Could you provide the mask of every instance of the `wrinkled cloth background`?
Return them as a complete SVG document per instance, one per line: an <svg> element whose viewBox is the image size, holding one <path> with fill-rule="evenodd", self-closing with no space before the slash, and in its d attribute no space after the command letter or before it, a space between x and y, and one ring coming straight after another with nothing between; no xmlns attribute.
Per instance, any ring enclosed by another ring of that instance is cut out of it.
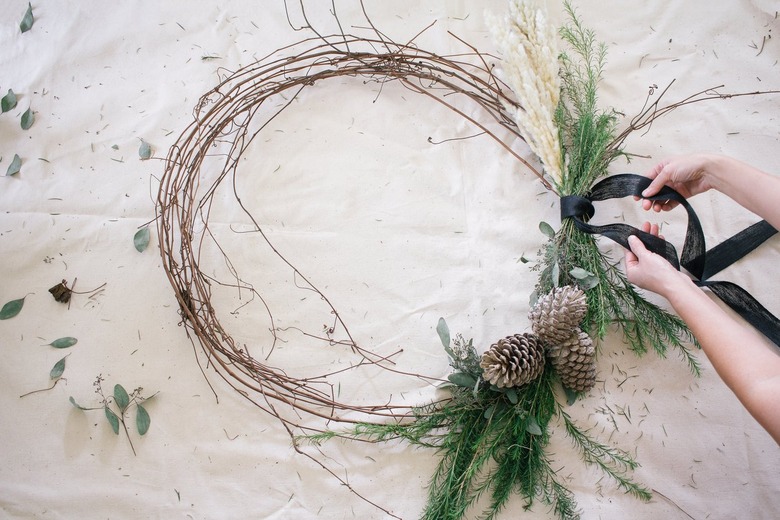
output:
<svg viewBox="0 0 780 520"><path fill-rule="evenodd" d="M191 121L196 101L228 73L312 34L291 29L282 1L168 2L35 2L33 30L21 35L18 26L28 2L5 0L0 11L0 92L16 91L19 106L0 116L0 174L18 153L23 161L21 174L0 178L0 303L27 296L21 314L0 324L0 447L0 510L4 518L295 518L381 518L385 515L292 450L290 438L278 422L249 403L207 368L205 380L180 320L177 303L163 271L154 228L150 248L139 254L132 245L135 231L155 218L154 201L167 150ZM404 349L397 361L407 369L445 377L449 366L434 331L439 315L483 350L503 336L527 329L528 298L538 274L520 256L534 260L544 240L537 223L559 224L556 201L524 167L488 138L457 139L478 133L466 120L401 87L345 78L309 86L247 153L240 169L242 199L252 207L276 247L329 296L361 346L383 353ZM585 466L561 431L554 435L550 456L576 496L585 518L685 519L774 518L780 505L776 476L780 451L719 380L702 354L703 376L695 378L677 354L634 356L614 334L602 345L597 388L570 408L572 416L599 438L634 454L641 465L633 477L658 493L646 504L625 495L596 470ZM775 1L753 0L716 4L702 0L668 3L577 0L581 18L609 48L599 99L629 117L640 111L653 85L656 94L674 81L665 98L669 103L713 86L726 93L780 88L780 28ZM730 154L779 175L778 95L705 102L675 110L626 142L633 160L615 162L612 173L643 172L665 157L699 150ZM324 459L362 495L405 519L419 517L437 454L400 444L329 443L323 446ZM503 1L404 2L365 1L373 23L396 41L406 42L435 21L416 41L420 47L443 55L466 50L447 30L487 53L496 53L483 12L504 13ZM269 267L257 235L236 233L230 189L219 193L211 221L243 275L275 305L282 324L320 326L331 319L297 304L309 294L296 288L291 273ZM70 405L69 396L86 407L100 404L92 384L99 374L108 393L116 383L158 394L148 405L152 428L142 438L131 428L136 457L123 435L115 436L100 410L83 412ZM775 239L718 276L741 284L775 313L780 312L776 273L780 242ZM400 395L419 405L435 393L419 380L379 373L375 379L347 376L339 382L345 395L376 402ZM712 246L757 219L717 193L692 199ZM292 374L355 358L348 350L295 351L293 342L280 348L278 365ZM264 334L253 329L256 308L226 300L223 318L236 338L250 345ZM647 217L632 200L601 207L595 219L640 224ZM106 284L97 295L74 294L70 307L55 302L46 290L64 279L81 292ZM357 32L366 25L356 1L336 1L341 25ZM685 229L684 214L651 215L669 239L679 244ZM308 5L308 17L323 34L337 30L328 5ZM542 503L526 513L516 497L501 518L553 518ZM49 369L68 353L63 379L51 391L19 396L50 385ZM78 337L78 344L63 352L44 345L61 336ZM21 130L18 118L30 106L36 114L33 128ZM549 0L550 16L558 25L565 20L562 4ZM151 160L139 160L141 139L154 148ZM213 255L202 268L220 272L225 266ZM303 22L297 5L290 5L289 18L297 27ZM605 243L617 262L623 253Z"/></svg>

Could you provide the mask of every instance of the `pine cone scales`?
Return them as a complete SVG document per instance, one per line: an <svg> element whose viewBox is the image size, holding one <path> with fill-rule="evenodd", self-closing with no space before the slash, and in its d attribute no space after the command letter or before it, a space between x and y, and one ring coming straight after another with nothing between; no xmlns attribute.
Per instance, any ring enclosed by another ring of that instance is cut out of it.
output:
<svg viewBox="0 0 780 520"><path fill-rule="evenodd" d="M578 328L587 311L587 303L585 293L579 288L572 286L554 288L549 294L541 296L529 313L529 318L533 332L537 336L545 343L549 345L554 345L567 340L572 335L572 331Z"/></svg>
<svg viewBox="0 0 780 520"><path fill-rule="evenodd" d="M548 348L547 353L564 386L579 392L590 390L595 384L596 369L595 364L595 348L591 339L587 333L577 329L567 340Z"/></svg>
<svg viewBox="0 0 780 520"><path fill-rule="evenodd" d="M500 388L517 387L525 384L540 376L544 368L545 358L544 347L534 335L525 333L511 336L500 340L491 346L489 350L484 353L481 359L480 365L483 371L483 378L490 383Z"/></svg>

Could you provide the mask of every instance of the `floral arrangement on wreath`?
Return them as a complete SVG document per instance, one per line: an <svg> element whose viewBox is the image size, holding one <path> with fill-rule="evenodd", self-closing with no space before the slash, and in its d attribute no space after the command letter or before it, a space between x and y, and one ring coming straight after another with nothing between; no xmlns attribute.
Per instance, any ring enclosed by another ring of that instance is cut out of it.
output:
<svg viewBox="0 0 780 520"><path fill-rule="evenodd" d="M449 398L415 409L415 420L401 424L360 423L349 432L327 432L307 437L316 443L337 436L383 441L401 438L413 444L437 449L441 458L430 484L428 501L423 520L462 519L484 493L491 499L483 518L494 519L512 494L519 492L530 508L536 500L549 504L560 519L579 518L575 498L559 478L546 451L552 429L562 427L585 462L596 466L612 478L619 488L642 500L650 500L651 491L631 480L629 473L638 466L630 455L596 440L571 420L564 407L595 386L597 343L617 323L628 346L639 355L652 349L664 356L669 346L678 348L696 375L700 367L687 346L695 342L682 320L641 297L610 258L600 251L593 236L580 232L568 218L557 231L544 221L539 228L549 239L540 254L539 275L528 318L529 330L498 340L480 355L472 341L451 333L445 319L440 319L436 329L454 370L449 376ZM605 45L598 43L593 32L583 27L569 2L564 4L570 21L558 31L548 22L545 12L528 1L511 0L509 13L502 18L491 17L488 22L503 55L502 74L518 101L505 104L525 141L542 162L549 185L560 196L585 195L616 158L624 154L621 146L626 135L617 134L618 113L597 105L597 91L606 55ZM559 402L559 387L563 387L566 403ZM559 52L559 36L568 48Z"/></svg>

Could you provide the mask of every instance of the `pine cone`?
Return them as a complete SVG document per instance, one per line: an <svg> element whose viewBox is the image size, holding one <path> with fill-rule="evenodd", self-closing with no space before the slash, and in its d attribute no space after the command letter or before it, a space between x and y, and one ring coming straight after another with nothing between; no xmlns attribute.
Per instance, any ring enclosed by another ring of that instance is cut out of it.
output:
<svg viewBox="0 0 780 520"><path fill-rule="evenodd" d="M543 372L545 359L543 346L534 335L526 333L510 336L500 340L491 346L489 350L484 353L479 364L483 371L483 378L490 383L500 388L521 386L540 376Z"/></svg>
<svg viewBox="0 0 780 520"><path fill-rule="evenodd" d="M587 333L577 329L567 340L548 348L547 353L564 386L579 392L590 390L595 384L596 369L595 364L595 348L591 339Z"/></svg>
<svg viewBox="0 0 780 520"><path fill-rule="evenodd" d="M574 286L562 286L554 289L549 293L540 298L529 313L529 318L533 332L547 345L555 345L567 340L578 327L587 311L587 304L585 293L580 289Z"/></svg>

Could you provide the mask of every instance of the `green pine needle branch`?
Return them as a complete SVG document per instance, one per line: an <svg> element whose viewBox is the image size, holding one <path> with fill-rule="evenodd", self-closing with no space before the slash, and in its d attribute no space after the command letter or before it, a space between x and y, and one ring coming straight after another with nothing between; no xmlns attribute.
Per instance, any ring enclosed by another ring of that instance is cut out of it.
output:
<svg viewBox="0 0 780 520"><path fill-rule="evenodd" d="M310 442L319 443L335 437L342 437L380 442L401 438L416 446L433 447L440 453L440 459L429 486L427 506L422 515L422 520L458 520L475 517L481 498L489 504L478 517L487 520L495 519L514 493L519 493L529 509L537 502L549 505L560 520L571 520L580 518L573 495L560 480L546 449L556 424L562 423L575 448L586 462L597 467L614 480L618 487L645 501L650 495L648 490L632 481L628 475L638 465L629 455L597 441L573 422L556 400L557 375L548 369L539 378L520 388L516 388L511 401L506 392L497 391L482 381L476 392L471 389L457 386L450 386L451 398L415 409L414 418L408 423L375 424L365 423L357 425L347 432L328 432L302 437Z"/></svg>

